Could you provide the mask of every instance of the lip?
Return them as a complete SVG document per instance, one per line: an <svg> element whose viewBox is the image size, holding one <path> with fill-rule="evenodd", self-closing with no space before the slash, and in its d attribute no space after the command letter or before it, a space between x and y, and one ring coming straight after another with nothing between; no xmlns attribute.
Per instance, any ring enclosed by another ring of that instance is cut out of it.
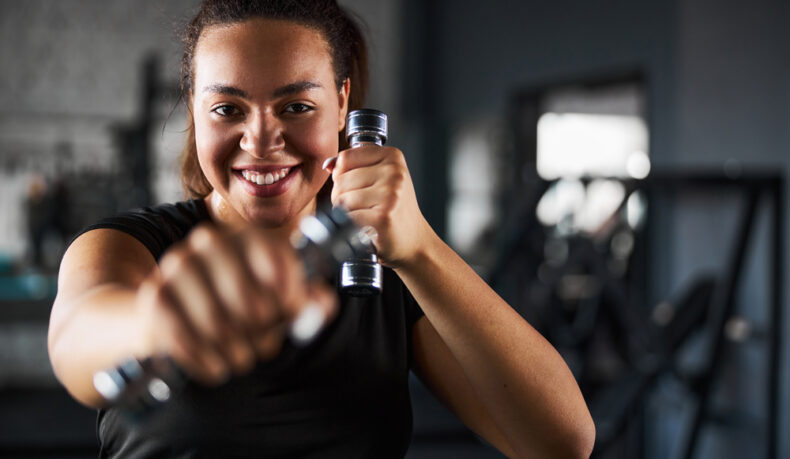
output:
<svg viewBox="0 0 790 459"><path fill-rule="evenodd" d="M285 168L293 169L301 165L299 164L293 164L291 165L285 164L281 165L249 165L237 166L231 167L234 173L238 172L239 173L244 170L253 171L257 173L264 173L278 171Z"/></svg>
<svg viewBox="0 0 790 459"><path fill-rule="evenodd" d="M283 194L288 190L295 179L297 171L301 170L301 165L287 166L282 165L264 166L254 166L250 166L236 167L232 169L233 176L239 181L243 189L248 193L257 197L274 197ZM258 173L263 173L279 171L284 168L291 168L285 177L278 181L269 185L259 185L246 180L242 175L242 171L246 170Z"/></svg>

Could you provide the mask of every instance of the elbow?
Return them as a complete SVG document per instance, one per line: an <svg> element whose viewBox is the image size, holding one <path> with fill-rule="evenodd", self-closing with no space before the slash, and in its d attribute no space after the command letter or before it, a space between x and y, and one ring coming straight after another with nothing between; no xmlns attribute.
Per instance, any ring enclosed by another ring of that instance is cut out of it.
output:
<svg viewBox="0 0 790 459"><path fill-rule="evenodd" d="M595 440L595 428L591 418L588 422L581 422L569 429L558 442L544 450L543 454L533 454L525 455L522 457L568 458L569 459L589 459L593 451Z"/></svg>
<svg viewBox="0 0 790 459"><path fill-rule="evenodd" d="M570 442L572 448L568 457L583 459L587 459L591 456L595 443L596 431L594 423L592 419L588 414L586 418L583 422L579 422L572 437L574 441Z"/></svg>
<svg viewBox="0 0 790 459"><path fill-rule="evenodd" d="M593 419L585 401L581 398L579 402L575 407L571 414L566 418L565 429L565 438L563 442L564 453L561 457L587 459L592 455L595 444L596 436L596 427Z"/></svg>
<svg viewBox="0 0 790 459"><path fill-rule="evenodd" d="M541 438L536 438L533 434L530 441L526 439L530 436L524 436L525 442L515 449L513 457L524 458L546 458L589 459L593 451L596 433L594 423L587 412L585 417L561 427L555 428L551 435L546 435Z"/></svg>
<svg viewBox="0 0 790 459"><path fill-rule="evenodd" d="M101 408L105 403L93 388L92 382L92 378L85 379L80 373L78 368L76 372L73 363L73 355L69 356L61 346L51 345L49 355L52 369L56 378L74 400L88 408L95 409Z"/></svg>
<svg viewBox="0 0 790 459"><path fill-rule="evenodd" d="M59 329L51 324L48 334L48 353L51 367L57 380L76 401L89 408L99 408L105 403L93 389L92 380L88 381L82 375L81 368L76 368L79 364L79 359L75 359L73 349L69 349Z"/></svg>
<svg viewBox="0 0 790 459"><path fill-rule="evenodd" d="M578 459L588 459L592 454L594 448L596 435L596 430L594 422L588 410L585 408L582 413L572 421L567 423L565 428L563 437L554 452L546 457L560 457Z"/></svg>

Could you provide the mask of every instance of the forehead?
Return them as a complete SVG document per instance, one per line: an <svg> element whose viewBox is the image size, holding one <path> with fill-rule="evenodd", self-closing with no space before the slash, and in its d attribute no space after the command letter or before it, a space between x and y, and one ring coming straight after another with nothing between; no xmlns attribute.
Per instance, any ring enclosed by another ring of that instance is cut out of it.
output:
<svg viewBox="0 0 790 459"><path fill-rule="evenodd" d="M239 23L207 27L202 33L195 50L193 61L193 69L196 86L221 80L238 84L251 83L261 84L271 80L272 84L281 83L285 80L334 78L330 48L323 36L316 30L302 25L287 21L256 18Z"/></svg>

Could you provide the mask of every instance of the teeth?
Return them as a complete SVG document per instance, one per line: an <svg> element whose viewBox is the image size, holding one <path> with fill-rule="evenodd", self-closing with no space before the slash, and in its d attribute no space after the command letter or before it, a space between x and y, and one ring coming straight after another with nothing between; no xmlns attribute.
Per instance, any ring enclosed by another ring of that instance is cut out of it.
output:
<svg viewBox="0 0 790 459"><path fill-rule="evenodd" d="M265 173L265 174L247 170L243 170L241 174L246 180L259 185L270 185L282 179L289 174L290 168L283 168L278 171Z"/></svg>

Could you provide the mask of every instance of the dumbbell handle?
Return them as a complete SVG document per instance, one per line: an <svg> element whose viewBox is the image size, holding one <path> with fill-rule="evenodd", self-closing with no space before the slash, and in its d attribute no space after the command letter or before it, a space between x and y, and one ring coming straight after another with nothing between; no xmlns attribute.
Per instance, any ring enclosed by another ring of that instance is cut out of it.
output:
<svg viewBox="0 0 790 459"><path fill-rule="evenodd" d="M355 257L344 262L341 269L339 286L341 293L360 297L377 295L381 293L382 285L382 268L378 260L375 250L371 249L369 253ZM347 139L350 147L354 148L369 144L381 146L386 142L388 134L388 124L387 115L380 111L371 109L361 109L350 112L347 119L346 128Z"/></svg>

